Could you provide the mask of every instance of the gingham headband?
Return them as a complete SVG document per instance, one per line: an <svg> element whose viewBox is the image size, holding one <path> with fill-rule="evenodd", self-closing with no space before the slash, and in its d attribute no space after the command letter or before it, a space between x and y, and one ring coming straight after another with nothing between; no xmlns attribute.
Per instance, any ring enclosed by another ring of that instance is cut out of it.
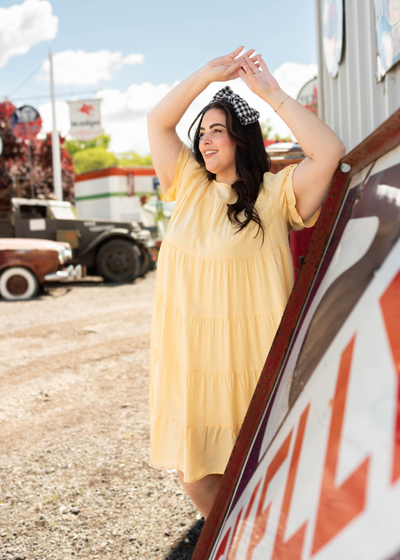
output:
<svg viewBox="0 0 400 560"><path fill-rule="evenodd" d="M228 85L217 92L212 99L210 103L216 101L225 100L231 104L240 121L241 125L248 125L253 123L257 121L260 117L260 113L254 109L249 106L247 102L238 95L233 92Z"/></svg>

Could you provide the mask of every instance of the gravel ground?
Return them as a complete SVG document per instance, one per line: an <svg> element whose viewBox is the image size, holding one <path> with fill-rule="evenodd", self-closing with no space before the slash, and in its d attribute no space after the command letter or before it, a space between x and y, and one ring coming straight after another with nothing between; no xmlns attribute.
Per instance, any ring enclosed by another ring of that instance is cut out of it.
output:
<svg viewBox="0 0 400 560"><path fill-rule="evenodd" d="M189 560L203 524L203 519L184 492L174 470L158 469L149 466L148 371L152 299L157 271L153 271L130 285L103 285L100 280L52 286L36 299L28 302L0 302L0 445L0 560L134 559L138 558L178 560Z"/></svg>

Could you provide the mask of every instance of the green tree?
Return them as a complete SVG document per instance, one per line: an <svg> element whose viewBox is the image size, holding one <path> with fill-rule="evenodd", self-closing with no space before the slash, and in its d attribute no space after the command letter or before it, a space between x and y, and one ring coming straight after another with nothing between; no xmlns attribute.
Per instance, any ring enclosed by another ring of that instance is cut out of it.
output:
<svg viewBox="0 0 400 560"><path fill-rule="evenodd" d="M73 156L73 160L75 173L83 173L91 171L103 169L115 166L118 166L118 160L114 154L107 151L104 147L98 146L79 151Z"/></svg>
<svg viewBox="0 0 400 560"><path fill-rule="evenodd" d="M118 162L120 166L126 167L149 166L153 166L151 155L142 156L136 153L137 152L124 152L117 154Z"/></svg>
<svg viewBox="0 0 400 560"><path fill-rule="evenodd" d="M97 137L91 140L86 141L76 140L69 140L65 143L65 147L69 153L73 157L77 153L84 150L94 148L100 147L108 150L111 140L111 136L106 134L102 134Z"/></svg>
<svg viewBox="0 0 400 560"><path fill-rule="evenodd" d="M102 134L94 139L88 141L70 140L65 143L65 147L73 159L75 173L82 173L99 169L102 169L113 166L133 167L146 166L152 166L152 160L151 155L142 156L133 151L123 152L118 154L108 151L111 141L111 136L107 134Z"/></svg>
<svg viewBox="0 0 400 560"><path fill-rule="evenodd" d="M273 128L271 124L270 123L270 119L268 118L265 122L261 122L260 124L262 132L263 138L266 139L271 140L273 139L277 141L291 142L292 140L290 136L284 137L282 137L277 133L272 134L273 130Z"/></svg>
<svg viewBox="0 0 400 560"><path fill-rule="evenodd" d="M265 139L269 139L270 134L272 130L272 127L270 123L270 119L268 119L264 122L260 122L261 129L263 138Z"/></svg>

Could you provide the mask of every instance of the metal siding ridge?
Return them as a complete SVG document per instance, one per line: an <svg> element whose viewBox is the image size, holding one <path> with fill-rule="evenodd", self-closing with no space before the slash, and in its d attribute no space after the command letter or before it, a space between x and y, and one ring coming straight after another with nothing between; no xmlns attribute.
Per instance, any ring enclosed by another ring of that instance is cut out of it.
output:
<svg viewBox="0 0 400 560"><path fill-rule="evenodd" d="M354 25L355 48L354 51L354 77L357 94L357 98L361 100L362 94L362 78L363 74L361 70L364 66L366 57L365 49L361 48L361 41L362 33L360 28L362 27L362 15L363 11L358 1L353 7ZM355 107L358 120L358 128L357 126L358 133L355 142L360 143L365 136L363 134L363 119L362 117L363 105L356 102ZM367 130L365 135L369 134ZM368 103L367 99L364 100Z"/></svg>
<svg viewBox="0 0 400 560"><path fill-rule="evenodd" d="M323 71L324 73L323 47L322 43L321 22L321 11L320 0L315 0L316 22L317 50L317 60L318 70L317 74L318 92L318 116L326 123L326 116L325 97L324 93L325 89Z"/></svg>
<svg viewBox="0 0 400 560"><path fill-rule="evenodd" d="M368 98L369 104L366 108L365 112L368 117L368 126L367 135L377 127L380 120L377 116L377 108L379 105L379 95L376 78L377 72L377 54L376 34L375 23L375 8L373 0L370 0L368 4L368 8L365 12L366 26L367 35L364 40L366 55L366 70L368 74L367 83L367 89L369 90L369 94Z"/></svg>

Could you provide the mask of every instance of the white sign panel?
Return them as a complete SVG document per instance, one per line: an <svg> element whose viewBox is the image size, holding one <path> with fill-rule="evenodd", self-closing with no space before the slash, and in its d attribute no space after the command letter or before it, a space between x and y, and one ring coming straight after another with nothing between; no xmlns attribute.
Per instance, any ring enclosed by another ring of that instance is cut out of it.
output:
<svg viewBox="0 0 400 560"><path fill-rule="evenodd" d="M30 219L29 222L29 227L31 231L42 231L46 230L46 223L45 219Z"/></svg>
<svg viewBox="0 0 400 560"><path fill-rule="evenodd" d="M343 25L344 21L343 12L343 0L323 0L322 14L323 20L323 46L326 66L331 76L336 77L338 73L338 69L342 58L343 38Z"/></svg>
<svg viewBox="0 0 400 560"><path fill-rule="evenodd" d="M350 185L347 195L353 208L328 267L309 307L290 353L269 411L269 418L258 457L257 466L237 499L233 500L214 545L209 560L395 560L400 558L400 218L400 146L375 162L370 175L368 166Z"/></svg>
<svg viewBox="0 0 400 560"><path fill-rule="evenodd" d="M102 99L92 99L94 100L76 101L69 102L71 128L69 132L75 139L85 141L93 139L103 133L101 123L100 104Z"/></svg>

